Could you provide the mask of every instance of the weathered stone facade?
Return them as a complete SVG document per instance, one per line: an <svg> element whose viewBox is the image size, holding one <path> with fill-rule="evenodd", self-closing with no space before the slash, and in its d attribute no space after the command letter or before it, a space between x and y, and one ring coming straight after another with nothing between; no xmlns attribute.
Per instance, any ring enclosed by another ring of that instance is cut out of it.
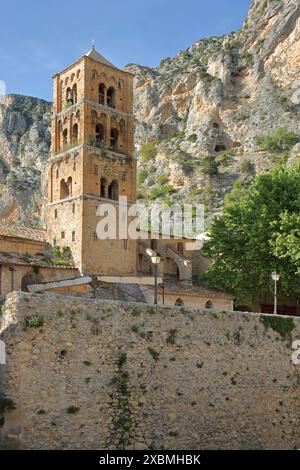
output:
<svg viewBox="0 0 300 470"><path fill-rule="evenodd" d="M290 449L299 448L300 401L299 397L300 377L299 367L291 362L291 341L300 338L300 318L268 317L269 327L265 317L256 314L216 313L172 307L153 307L148 305L83 299L53 295L47 296L13 293L8 296L0 323L1 339L5 342L7 350L7 364L0 367L0 392L13 401L16 409L6 412L0 431L2 447L16 447L28 449L161 449L165 448L176 449ZM29 327L33 315L44 320L40 328Z"/></svg>

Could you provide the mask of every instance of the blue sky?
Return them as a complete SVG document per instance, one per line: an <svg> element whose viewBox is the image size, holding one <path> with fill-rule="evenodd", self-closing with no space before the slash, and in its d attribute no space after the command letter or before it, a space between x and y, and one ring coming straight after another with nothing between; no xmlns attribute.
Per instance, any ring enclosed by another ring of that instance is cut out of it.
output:
<svg viewBox="0 0 300 470"><path fill-rule="evenodd" d="M22 1L11 0L1 3L0 12L1 21L0 32L0 79L6 82L7 92L29 95L51 100L52 92L51 76L71 63L90 49L92 40L95 40L96 49L116 65L121 67L128 63L136 63L152 66L158 65L161 59L175 55L181 50L185 49L200 38L227 33L240 27L247 13L251 0L116 0L112 1L94 0L30 0Z"/></svg>

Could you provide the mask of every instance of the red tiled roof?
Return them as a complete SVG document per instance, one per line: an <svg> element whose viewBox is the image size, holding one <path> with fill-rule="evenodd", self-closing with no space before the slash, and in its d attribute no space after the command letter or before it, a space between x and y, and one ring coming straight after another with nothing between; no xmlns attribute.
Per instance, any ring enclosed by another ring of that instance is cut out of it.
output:
<svg viewBox="0 0 300 470"><path fill-rule="evenodd" d="M13 238L17 238L31 241L44 243L48 243L48 238L46 230L38 229L30 227L0 222L0 236Z"/></svg>

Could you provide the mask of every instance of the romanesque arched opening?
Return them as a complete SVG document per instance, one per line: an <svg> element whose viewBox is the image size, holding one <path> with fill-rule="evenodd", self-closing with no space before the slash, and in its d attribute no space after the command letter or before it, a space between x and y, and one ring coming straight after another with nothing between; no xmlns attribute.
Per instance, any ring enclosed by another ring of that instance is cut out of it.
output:
<svg viewBox="0 0 300 470"><path fill-rule="evenodd" d="M63 179L60 182L60 199L65 199L70 196L70 187L72 184L72 178L69 178L67 182Z"/></svg>
<svg viewBox="0 0 300 470"><path fill-rule="evenodd" d="M74 103L73 93L70 87L68 87L66 91L66 100L67 104L71 105L75 104Z"/></svg>
<svg viewBox="0 0 300 470"><path fill-rule="evenodd" d="M76 143L78 140L78 124L74 124L73 126L72 133L72 141Z"/></svg>
<svg viewBox="0 0 300 470"><path fill-rule="evenodd" d="M118 182L114 180L109 186L108 189L108 198L112 200L118 200Z"/></svg>
<svg viewBox="0 0 300 470"><path fill-rule="evenodd" d="M107 182L106 178L102 177L100 180L100 197L104 198L107 197Z"/></svg>
<svg viewBox="0 0 300 470"><path fill-rule="evenodd" d="M76 104L77 102L77 86L75 83L72 88L72 92L73 104Z"/></svg>
<svg viewBox="0 0 300 470"><path fill-rule="evenodd" d="M95 128L95 137L97 142L103 142L104 140L104 126L101 124L97 124Z"/></svg>
<svg viewBox="0 0 300 470"><path fill-rule="evenodd" d="M179 242L177 248L180 255L183 255L184 247L182 242Z"/></svg>
<svg viewBox="0 0 300 470"><path fill-rule="evenodd" d="M24 292L28 292L28 286L34 284L43 282L42 281L42 277L39 272L29 271L26 275L25 274L21 280L21 290Z"/></svg>
<svg viewBox="0 0 300 470"><path fill-rule="evenodd" d="M114 129L111 129L110 142L110 147L115 151L119 150L118 149L118 130L116 128L112 128Z"/></svg>
<svg viewBox="0 0 300 470"><path fill-rule="evenodd" d="M182 299L180 298L178 298L175 303L175 306L184 306L184 303Z"/></svg>
<svg viewBox="0 0 300 470"><path fill-rule="evenodd" d="M72 196L72 177L69 177L67 181L68 192L68 196Z"/></svg>
<svg viewBox="0 0 300 470"><path fill-rule="evenodd" d="M105 86L102 82L99 86L99 104L100 104L104 105L105 103Z"/></svg>
<svg viewBox="0 0 300 470"><path fill-rule="evenodd" d="M114 108L115 106L115 89L112 87L110 87L107 92L107 106Z"/></svg>
<svg viewBox="0 0 300 470"><path fill-rule="evenodd" d="M63 145L66 146L68 142L68 130L66 129L64 129L62 134L63 140Z"/></svg>

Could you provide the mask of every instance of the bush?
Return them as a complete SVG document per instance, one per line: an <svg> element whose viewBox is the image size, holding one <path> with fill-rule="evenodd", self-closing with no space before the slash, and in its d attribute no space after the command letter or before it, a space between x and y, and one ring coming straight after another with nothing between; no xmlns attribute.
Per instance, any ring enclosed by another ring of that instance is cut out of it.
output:
<svg viewBox="0 0 300 470"><path fill-rule="evenodd" d="M144 183L148 176L148 171L145 169L141 169L143 170L140 170L137 177L137 181L138 185L140 185Z"/></svg>
<svg viewBox="0 0 300 470"><path fill-rule="evenodd" d="M25 325L30 328L40 328L43 326L44 322L43 318L37 315L33 315L25 318Z"/></svg>
<svg viewBox="0 0 300 470"><path fill-rule="evenodd" d="M251 173L253 171L254 167L253 163L249 160L247 159L243 161L241 165L241 172L244 173Z"/></svg>
<svg viewBox="0 0 300 470"><path fill-rule="evenodd" d="M203 173L210 176L216 175L218 174L218 170L219 164L217 161L215 156L213 155L208 155L202 159L200 164L202 169Z"/></svg>
<svg viewBox="0 0 300 470"><path fill-rule="evenodd" d="M157 181L159 185L163 185L167 183L168 183L169 179L167 176L163 175L158 177Z"/></svg>
<svg viewBox="0 0 300 470"><path fill-rule="evenodd" d="M147 162L155 158L157 154L157 151L156 142L150 142L143 145L140 150L140 155L141 159L143 162Z"/></svg>
<svg viewBox="0 0 300 470"><path fill-rule="evenodd" d="M265 150L277 152L282 152L291 149L298 141L298 136L292 131L290 131L285 128L279 128L276 132L271 135L263 135L258 137L257 140L258 145L262 147Z"/></svg>
<svg viewBox="0 0 300 470"><path fill-rule="evenodd" d="M188 138L188 140L192 143L193 143L197 142L198 138L196 134L191 134Z"/></svg>

